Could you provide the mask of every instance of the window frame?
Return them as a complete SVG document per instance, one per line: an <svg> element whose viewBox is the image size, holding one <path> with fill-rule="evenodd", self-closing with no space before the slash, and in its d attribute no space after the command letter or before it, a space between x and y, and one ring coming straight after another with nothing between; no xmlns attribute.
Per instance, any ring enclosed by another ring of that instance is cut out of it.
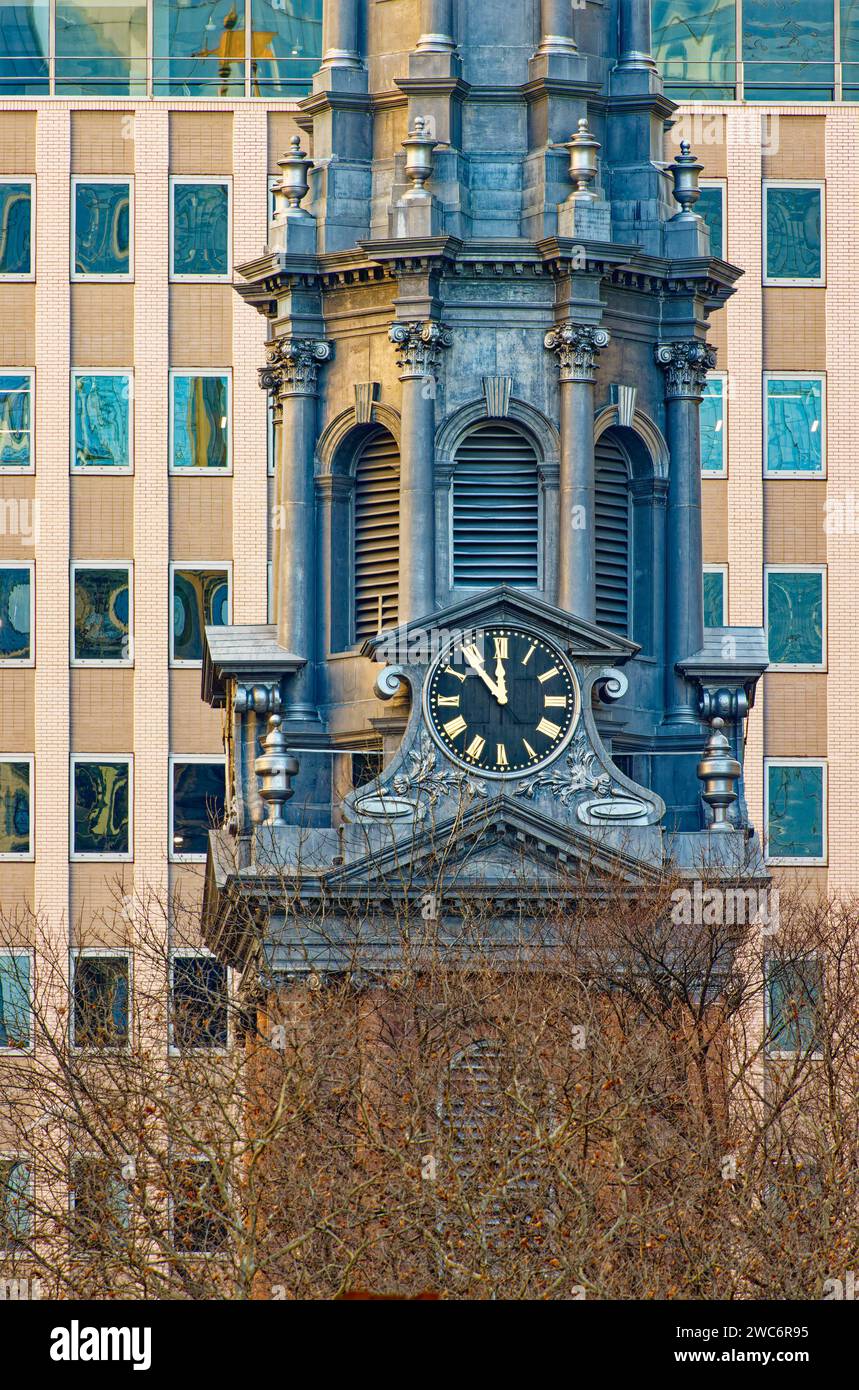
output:
<svg viewBox="0 0 859 1390"><path fill-rule="evenodd" d="M129 476L134 474L134 369L126 367L73 367L70 371L70 473L77 476ZM80 465L76 463L76 443L75 380L82 376L124 377L128 384L128 450L129 460L128 464L112 466L90 465Z"/></svg>
<svg viewBox="0 0 859 1390"><path fill-rule="evenodd" d="M35 560L24 560L18 561L5 557L0 562L0 571L8 569L28 570L30 577L29 581L30 599L30 654L27 658L0 657L0 670L33 668L36 664L36 598L35 589L36 583Z"/></svg>
<svg viewBox="0 0 859 1390"><path fill-rule="evenodd" d="M91 1253L81 1249L76 1242L76 1233L74 1227L76 1200L76 1188L74 1180L74 1165L78 1162L103 1163L111 1164L109 1160L99 1153L74 1149L69 1155L68 1165L68 1186L67 1190L69 1223L68 1240L70 1257L75 1261L85 1261L91 1257ZM127 1230L131 1230L131 1184L121 1176L121 1165L114 1165L119 1175L119 1179L126 1191L128 1202L128 1223ZM120 1049L104 1049L115 1053ZM83 1052L89 1049L78 1049ZM94 1254L98 1257L99 1251Z"/></svg>
<svg viewBox="0 0 859 1390"><path fill-rule="evenodd" d="M233 622L233 561L184 561L174 560L169 562L169 582L168 586L169 604L169 669L202 669L203 659L195 660L176 658L174 654L175 631L174 626L174 596L175 574L177 570L181 572L223 571L227 574L229 624Z"/></svg>
<svg viewBox="0 0 859 1390"><path fill-rule="evenodd" d="M819 757L773 757L764 757L763 837L765 861L767 865L786 867L826 867L828 859L828 759ZM769 783L770 769L776 767L820 767L822 774L822 855L798 857L771 855L769 848Z"/></svg>
<svg viewBox="0 0 859 1390"><path fill-rule="evenodd" d="M232 1002L233 973L229 965L219 960L216 954L206 947L172 946L169 955L169 976L168 980L169 998L168 1021L168 1055L175 1057L190 1055L202 1055L225 1056L231 1051L234 1044L234 1020L231 1006ZM225 967L225 1003L227 1018L227 1042L225 1046L180 1047L174 1040L174 1008L173 1003L174 981L174 962L177 957L198 957L216 960Z"/></svg>
<svg viewBox="0 0 859 1390"><path fill-rule="evenodd" d="M729 564L720 562L718 563L703 563L702 568L702 574L721 574L723 581L722 606L722 623L718 626L725 627L729 626L729 589L728 585L729 575Z"/></svg>
<svg viewBox="0 0 859 1390"><path fill-rule="evenodd" d="M0 956L27 956L29 960L28 1002L29 1022L29 1041L25 1048L12 1047L0 1044L0 1057L20 1057L33 1055L35 1051L34 995L36 960L34 947L4 947L0 951ZM0 1154L0 1159L5 1155Z"/></svg>
<svg viewBox="0 0 859 1390"><path fill-rule="evenodd" d="M28 378L29 410L30 418L29 433L30 449L29 447L30 463L25 466L0 464L0 478L7 476L24 476L36 474L35 444L36 432L35 397L36 372L34 367L20 367L1 365L0 370L0 377L9 376L19 376Z"/></svg>
<svg viewBox="0 0 859 1390"><path fill-rule="evenodd" d="M762 183L762 216L761 220L762 240L762 261L761 270L763 287L821 288L826 286L827 260L826 212L826 179L763 178ZM820 223L821 227L820 248L820 276L812 278L786 278L770 277L767 273L768 245L768 199L770 189L782 189L784 188L812 188L818 190L820 197Z"/></svg>
<svg viewBox="0 0 859 1390"><path fill-rule="evenodd" d="M28 272L8 272L0 271L0 283L10 283L33 282L36 278L36 250L37 246L36 235L36 176L31 174L14 175L5 173L0 175L0 185L9 184L28 184L30 188L30 268Z"/></svg>
<svg viewBox="0 0 859 1390"><path fill-rule="evenodd" d="M232 477L234 469L233 446L233 367L222 368L173 367L169 368L168 392L168 477ZM227 425L226 429L227 455L227 465L224 469L176 467L174 463L174 428L175 424L174 393L174 381L182 377L198 377L221 378L226 379L227 401Z"/></svg>
<svg viewBox="0 0 859 1390"><path fill-rule="evenodd" d="M703 483L709 480L726 480L729 475L729 436L728 432L729 418L729 374L727 370L720 370L707 372L707 381L716 380L722 382L722 467L718 470L705 470L703 466L703 459L700 460L700 475ZM699 409L699 432L700 430L700 407Z"/></svg>
<svg viewBox="0 0 859 1390"><path fill-rule="evenodd" d="M825 990L825 971L823 959L818 952L812 951L797 957L785 959L777 956L766 956L764 963L764 1044L766 1059L776 1061L791 1061L800 1055L812 1060L820 1060L823 1055L822 1048L816 1047L806 1052L799 1049L771 1048L769 1040L773 1024L770 982L770 965L775 964L786 965L804 963L813 961L819 963L820 971L821 991Z"/></svg>
<svg viewBox="0 0 859 1390"><path fill-rule="evenodd" d="M69 274L71 283L132 283L135 277L135 204L134 175L122 174L71 174L70 179L70 245ZM129 229L128 272L79 272L75 270L75 261L77 230L76 223L76 190L79 184L127 184L129 189Z"/></svg>
<svg viewBox="0 0 859 1390"><path fill-rule="evenodd" d="M710 190L717 189L721 192L722 213L723 243L720 256L716 257L710 248L714 258L729 262L729 245L727 220L728 198L728 180L724 177L700 178L699 184L700 190Z"/></svg>
<svg viewBox="0 0 859 1390"><path fill-rule="evenodd" d="M789 673L826 673L828 668L828 565L824 563L782 563L770 563L764 565L764 630L769 641L769 591L768 578L770 574L794 574L817 573L821 575L822 625L822 661L818 663L771 663L767 669L772 672Z"/></svg>
<svg viewBox="0 0 859 1390"><path fill-rule="evenodd" d="M35 816L34 812L35 790L34 770L35 766L35 755L31 753L4 752L0 752L0 763L11 762L28 764L29 770L29 848L27 852L19 854L0 852L0 863L29 863L35 861Z"/></svg>
<svg viewBox="0 0 859 1390"><path fill-rule="evenodd" d="M75 863L130 863L134 861L134 753L93 753L71 752L69 756L69 861ZM78 764L106 764L125 762L128 766L128 850L124 852L102 852L98 853L80 852L75 849L75 769Z"/></svg>
<svg viewBox="0 0 859 1390"><path fill-rule="evenodd" d="M827 375L825 371L768 371L763 372L763 477L767 480L819 481L827 479ZM769 398L768 386L771 381L819 382L821 391L820 402L821 417L820 428L821 462L819 468L814 470L769 470Z"/></svg>
<svg viewBox="0 0 859 1390"><path fill-rule="evenodd" d="M171 1247L175 1257L192 1260L222 1260L229 1256L230 1223L228 1207L224 1213L224 1220L227 1231L228 1248L221 1250L190 1250L180 1249L176 1242L176 1229L175 1220L176 1202L175 1191L172 1186L168 1194L169 1218L169 1232ZM191 1163L209 1166L212 1170L214 1166L212 1159L203 1154L175 1152L171 1155L170 1169L171 1174L175 1172L174 1163ZM228 1182L229 1189L233 1185Z"/></svg>
<svg viewBox="0 0 859 1390"><path fill-rule="evenodd" d="M71 947L69 953L70 966L69 979L69 991L70 1001L68 1025L70 1046L76 1054L97 1057L103 1055L119 1055L131 1050L133 1031L134 964L134 955L131 947L109 947L91 946L89 947ZM75 1038L75 983L78 959L126 959L128 968L128 1019L127 1040L123 1043L102 1047L95 1047L90 1044L79 1044Z"/></svg>
<svg viewBox="0 0 859 1390"><path fill-rule="evenodd" d="M31 1240L33 1237L35 1224L35 1164L33 1155L13 1149L1 1149L0 1154L0 1162L6 1162L26 1164L29 1170L27 1188L29 1196L30 1210L30 1228L28 1234ZM0 1257L7 1258L21 1255L21 1248L14 1245L6 1243L6 1233L0 1224ZM19 1053L15 1055L25 1055Z"/></svg>
<svg viewBox="0 0 859 1390"><path fill-rule="evenodd" d="M182 864L194 863L205 864L208 853L177 853L174 848L174 770L176 763L185 764L216 764L224 767L225 777L225 808L227 797L227 760L225 754L193 754L169 753L168 758L169 775L168 786L168 862Z"/></svg>
<svg viewBox="0 0 859 1390"><path fill-rule="evenodd" d="M70 611L69 634L69 663L71 669L101 668L106 669L131 669L134 665L134 560L104 560L92 561L70 561ZM75 586L77 570L106 570L108 569L125 569L128 575L129 611L128 633L129 657L116 659L77 658L75 654Z"/></svg>
<svg viewBox="0 0 859 1390"><path fill-rule="evenodd" d="M233 175L186 175L169 176L168 211L168 283L203 284L232 284L234 280L233 267ZM227 186L227 272L223 275L197 275L177 273L174 268L175 234L175 189L177 185L211 185Z"/></svg>

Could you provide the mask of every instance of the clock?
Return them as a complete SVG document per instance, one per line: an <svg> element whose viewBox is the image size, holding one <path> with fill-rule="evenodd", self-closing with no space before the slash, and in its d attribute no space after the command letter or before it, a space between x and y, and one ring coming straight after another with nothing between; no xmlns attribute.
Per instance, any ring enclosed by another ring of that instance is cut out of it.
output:
<svg viewBox="0 0 859 1390"><path fill-rule="evenodd" d="M517 626L497 624L462 635L440 654L429 671L424 690L424 715L431 734L455 762L492 777L507 777L535 770L554 758L569 741L578 719L581 701L577 678L562 651L546 637Z"/></svg>

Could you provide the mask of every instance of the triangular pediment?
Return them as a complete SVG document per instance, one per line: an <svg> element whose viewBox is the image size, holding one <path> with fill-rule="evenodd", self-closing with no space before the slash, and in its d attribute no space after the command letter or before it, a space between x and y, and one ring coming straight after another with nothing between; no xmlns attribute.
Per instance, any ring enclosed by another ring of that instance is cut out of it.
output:
<svg viewBox="0 0 859 1390"><path fill-rule="evenodd" d="M640 649L638 645L526 592L506 586L496 586L448 607L368 639L362 649L363 654L377 661L387 651L400 652L419 646L418 638L428 633L443 631L455 632L496 623L520 624L537 628L561 643L572 658L586 661L623 663L635 656Z"/></svg>

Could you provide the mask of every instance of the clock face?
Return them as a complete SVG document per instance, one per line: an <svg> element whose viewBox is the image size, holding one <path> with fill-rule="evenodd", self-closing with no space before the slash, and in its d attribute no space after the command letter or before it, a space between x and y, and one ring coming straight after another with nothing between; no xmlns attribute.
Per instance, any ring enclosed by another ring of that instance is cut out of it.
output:
<svg viewBox="0 0 859 1390"><path fill-rule="evenodd" d="M577 681L565 657L555 645L531 631L500 624L465 635L438 657L425 685L425 714L432 734L458 763L492 776L522 775L553 758L567 742L579 717L580 699Z"/></svg>

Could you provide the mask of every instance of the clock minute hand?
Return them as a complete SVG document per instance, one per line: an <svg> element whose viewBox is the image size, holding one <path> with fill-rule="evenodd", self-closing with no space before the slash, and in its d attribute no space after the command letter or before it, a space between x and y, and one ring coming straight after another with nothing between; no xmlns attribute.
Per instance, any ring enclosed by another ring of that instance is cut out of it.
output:
<svg viewBox="0 0 859 1390"><path fill-rule="evenodd" d="M490 691L494 698L500 703L506 702L506 694L502 697L502 692L486 671L480 654L474 646L463 646L460 650L468 663L479 676Z"/></svg>

